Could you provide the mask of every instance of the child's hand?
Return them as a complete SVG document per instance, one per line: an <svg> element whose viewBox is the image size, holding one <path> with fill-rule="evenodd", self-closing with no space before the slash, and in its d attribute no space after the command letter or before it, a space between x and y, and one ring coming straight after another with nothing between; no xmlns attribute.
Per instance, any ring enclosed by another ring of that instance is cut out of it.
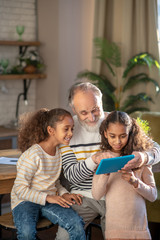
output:
<svg viewBox="0 0 160 240"><path fill-rule="evenodd" d="M114 153L108 150L109 151L103 152L99 152L93 155L92 156L92 161L93 159L94 163L99 164L101 160L107 158L111 158L118 157L119 156L119 152L118 154L116 153Z"/></svg>
<svg viewBox="0 0 160 240"><path fill-rule="evenodd" d="M72 194L66 193L61 196L66 199L68 201L73 204L77 203L79 205L83 204L82 203L82 197L84 197L80 194Z"/></svg>
<svg viewBox="0 0 160 240"><path fill-rule="evenodd" d="M135 176L133 171L129 170L128 171L124 169L119 170L118 172L122 173L122 178L126 181L127 181L136 188L138 187L138 180Z"/></svg>
<svg viewBox="0 0 160 240"><path fill-rule="evenodd" d="M50 203L54 203L59 205L65 208L70 208L70 205L72 205L72 203L66 200L61 196L53 195L47 195L46 200L46 201Z"/></svg>

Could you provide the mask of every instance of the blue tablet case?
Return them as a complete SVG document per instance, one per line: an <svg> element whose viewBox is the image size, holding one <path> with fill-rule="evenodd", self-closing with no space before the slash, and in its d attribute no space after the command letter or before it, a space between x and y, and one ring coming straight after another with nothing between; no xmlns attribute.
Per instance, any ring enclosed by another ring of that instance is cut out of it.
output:
<svg viewBox="0 0 160 240"><path fill-rule="evenodd" d="M116 157L114 158L102 159L96 171L96 174L103 174L107 173L116 172L122 168L124 167L124 166L127 162L135 157L134 155L125 155L127 156Z"/></svg>

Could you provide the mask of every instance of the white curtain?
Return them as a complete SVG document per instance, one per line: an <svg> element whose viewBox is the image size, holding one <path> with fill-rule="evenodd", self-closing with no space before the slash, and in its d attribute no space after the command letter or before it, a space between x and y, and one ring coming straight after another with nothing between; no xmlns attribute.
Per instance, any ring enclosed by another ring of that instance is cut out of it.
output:
<svg viewBox="0 0 160 240"><path fill-rule="evenodd" d="M120 75L127 63L128 59L137 54L145 51L151 54L157 59L159 59L158 41L157 28L157 0L105 0L103 1L95 0L95 7L96 5L94 23L95 29L99 28L99 24L101 26L99 30L94 31L94 37L104 37L110 41L118 43L121 48L122 64ZM99 60L95 61L93 57L92 69L98 73L106 74L106 70L102 64L102 67ZM153 67L149 75L160 82L158 71L155 69ZM160 106L158 106L158 97L155 100L157 104L151 105L152 110L160 111ZM146 92L150 91L150 96L151 94L154 98L155 92L151 92L151 90L149 83L146 87ZM95 56L95 49L93 52L93 56ZM102 12L100 14L100 8Z"/></svg>

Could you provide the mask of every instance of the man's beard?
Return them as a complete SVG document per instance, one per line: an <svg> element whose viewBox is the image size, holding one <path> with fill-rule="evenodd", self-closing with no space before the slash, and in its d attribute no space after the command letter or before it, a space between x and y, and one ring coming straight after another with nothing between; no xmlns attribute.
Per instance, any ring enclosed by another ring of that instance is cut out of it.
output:
<svg viewBox="0 0 160 240"><path fill-rule="evenodd" d="M99 132L99 128L101 124L101 123L104 119L104 112L103 112L100 117L97 118L99 118L96 123L92 126L87 124L87 122L86 121L82 121L78 118L79 121L82 126L89 132Z"/></svg>

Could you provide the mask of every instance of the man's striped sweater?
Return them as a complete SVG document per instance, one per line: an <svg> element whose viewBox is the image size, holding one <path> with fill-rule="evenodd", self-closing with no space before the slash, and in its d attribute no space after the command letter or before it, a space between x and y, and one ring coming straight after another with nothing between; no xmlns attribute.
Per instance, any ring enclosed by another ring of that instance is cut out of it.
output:
<svg viewBox="0 0 160 240"><path fill-rule="evenodd" d="M70 146L67 146L61 145L62 162L64 173L65 178L71 183L71 190L72 192L81 194L87 197L92 197L91 191L93 174L97 166L93 161L91 157L94 154L100 150L100 138L99 129L98 129L93 132L88 132L79 122L76 115L75 117L74 115L74 131L73 136L70 142Z"/></svg>

